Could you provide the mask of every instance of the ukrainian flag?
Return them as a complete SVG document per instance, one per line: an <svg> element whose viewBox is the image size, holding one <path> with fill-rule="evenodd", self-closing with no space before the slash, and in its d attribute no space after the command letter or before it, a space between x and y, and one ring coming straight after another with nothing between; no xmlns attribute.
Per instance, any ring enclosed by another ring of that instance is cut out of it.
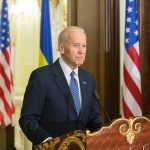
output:
<svg viewBox="0 0 150 150"><path fill-rule="evenodd" d="M50 19L50 15L49 0L42 0L41 13L41 18L40 35L40 47L39 62L39 66L43 66L49 64L51 64L53 62L52 45L51 36Z"/></svg>

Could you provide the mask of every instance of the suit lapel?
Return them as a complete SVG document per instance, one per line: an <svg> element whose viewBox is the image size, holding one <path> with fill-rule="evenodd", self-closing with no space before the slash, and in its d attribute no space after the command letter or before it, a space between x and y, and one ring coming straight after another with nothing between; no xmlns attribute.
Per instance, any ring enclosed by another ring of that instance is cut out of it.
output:
<svg viewBox="0 0 150 150"><path fill-rule="evenodd" d="M87 82L85 77L83 75L80 69L79 70L79 78L81 90L82 96L82 108L80 114L80 118L84 112L86 100L87 86L88 82Z"/></svg>
<svg viewBox="0 0 150 150"><path fill-rule="evenodd" d="M73 102L72 97L70 92L70 88L69 87L66 79L62 69L59 63L59 60L58 60L54 63L53 68L53 73L55 76L55 80L56 84L59 88L63 94L67 103L69 104L76 114L75 106Z"/></svg>

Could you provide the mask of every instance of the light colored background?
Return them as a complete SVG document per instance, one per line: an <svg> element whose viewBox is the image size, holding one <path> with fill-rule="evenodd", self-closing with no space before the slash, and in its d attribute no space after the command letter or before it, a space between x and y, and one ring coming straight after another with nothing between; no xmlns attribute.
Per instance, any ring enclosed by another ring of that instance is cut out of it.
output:
<svg viewBox="0 0 150 150"><path fill-rule="evenodd" d="M9 9L10 25L10 29L11 43L13 55L13 62L14 80L14 84L15 88L14 93L14 99L15 103L16 111L13 118L13 124L15 127L15 147L19 150L31 150L31 142L28 141L23 134L18 124L18 120L20 115L20 109L21 109L24 92L28 81L29 76L33 69L38 68L39 48L39 43L40 33L39 35L40 27L40 12L41 0L9 0ZM57 50L57 40L59 32L67 25L67 0L50 0L51 18L52 40L53 51L53 55L54 61L60 56ZM120 77L122 82L122 70L124 45L123 41L124 37L124 29L125 7L125 0L120 0L120 45L121 53L120 62L121 66L120 71ZM121 90L120 93L121 95Z"/></svg>

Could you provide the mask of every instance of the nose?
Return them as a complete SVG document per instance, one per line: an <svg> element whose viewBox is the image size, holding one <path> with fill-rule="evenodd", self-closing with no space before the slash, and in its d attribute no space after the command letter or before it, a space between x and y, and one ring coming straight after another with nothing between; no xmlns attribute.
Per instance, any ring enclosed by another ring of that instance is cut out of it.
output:
<svg viewBox="0 0 150 150"><path fill-rule="evenodd" d="M81 46L79 46L78 52L81 53L83 52L81 51L83 51Z"/></svg>
<svg viewBox="0 0 150 150"><path fill-rule="evenodd" d="M81 44L79 44L78 51L79 53L83 53L86 49L86 46Z"/></svg>

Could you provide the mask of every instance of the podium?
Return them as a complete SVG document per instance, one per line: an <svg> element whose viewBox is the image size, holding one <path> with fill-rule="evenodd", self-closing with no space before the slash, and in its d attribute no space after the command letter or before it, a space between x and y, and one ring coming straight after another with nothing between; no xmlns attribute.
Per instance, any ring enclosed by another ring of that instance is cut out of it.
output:
<svg viewBox="0 0 150 150"><path fill-rule="evenodd" d="M148 118L144 117L138 117L134 118L127 119L123 118L120 118L114 121L109 125L111 126L106 126L95 132L91 133L88 130L86 133L81 131L74 131L73 133L69 133L69 134L54 138L53 140L48 140L47 142L39 144L34 147L34 150L86 150L137 150L150 150L150 121Z"/></svg>

